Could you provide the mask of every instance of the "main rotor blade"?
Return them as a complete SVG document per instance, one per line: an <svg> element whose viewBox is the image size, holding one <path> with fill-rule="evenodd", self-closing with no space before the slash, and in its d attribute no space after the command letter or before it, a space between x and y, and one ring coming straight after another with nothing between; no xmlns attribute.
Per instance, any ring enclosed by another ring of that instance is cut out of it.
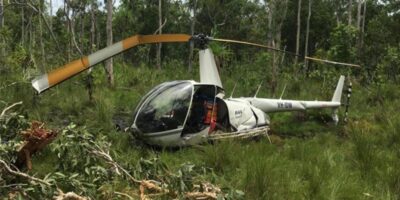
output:
<svg viewBox="0 0 400 200"><path fill-rule="evenodd" d="M340 65L352 67L361 68L361 66L356 64L345 63L339 62L328 60L327 60L316 58L305 56L305 59L319 62L327 63L336 65Z"/></svg>
<svg viewBox="0 0 400 200"><path fill-rule="evenodd" d="M340 65L352 67L361 68L361 66L356 64L345 63L328 60L327 60L316 58L305 56L288 51L283 50L260 44L249 42L234 40L227 39L211 38L207 38L212 41L216 41L232 43L249 45L263 48L289 54L293 56L295 56L303 58L308 60L326 63L337 65Z"/></svg>
<svg viewBox="0 0 400 200"><path fill-rule="evenodd" d="M162 34L160 35L136 35L123 40L112 45L102 49L94 53L71 62L48 73L42 75L32 80L32 86L40 93L62 82L99 63L109 58L126 50L141 44L157 43L180 42L188 42L191 37L190 35L182 34Z"/></svg>
<svg viewBox="0 0 400 200"><path fill-rule="evenodd" d="M258 47L265 48L267 49L276 51L289 54L295 56L301 57L301 55L291 52L280 49L279 49L265 45L249 42L235 40L225 39L214 38L210 38L211 41L216 41L232 43L241 44L249 45Z"/></svg>

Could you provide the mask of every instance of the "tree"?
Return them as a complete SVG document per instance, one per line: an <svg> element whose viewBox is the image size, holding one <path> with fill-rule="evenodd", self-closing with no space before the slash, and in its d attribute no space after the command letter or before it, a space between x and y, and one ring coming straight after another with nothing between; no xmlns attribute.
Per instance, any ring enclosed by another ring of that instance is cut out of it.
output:
<svg viewBox="0 0 400 200"><path fill-rule="evenodd" d="M4 26L4 7L3 0L0 0L0 28L3 28Z"/></svg>
<svg viewBox="0 0 400 200"><path fill-rule="evenodd" d="M281 48L282 30L282 26L284 21L286 17L288 6L288 0L280 1L282 0L276 0L267 2L268 22L268 44L273 47L279 49ZM279 62L279 57L275 51L271 53L273 54L272 64L271 91L274 96L276 90L277 84L277 69Z"/></svg>
<svg viewBox="0 0 400 200"><path fill-rule="evenodd" d="M90 30L90 53L93 53L97 49L95 44L96 32L96 17L97 3L94 1L92 1L90 5L90 25L91 23ZM88 92L89 100L90 101L94 100L93 99L92 93L93 95L93 80L92 69L91 67L88 71L88 73L86 79L86 87Z"/></svg>
<svg viewBox="0 0 400 200"><path fill-rule="evenodd" d="M352 7L353 1L351 0L349 0L348 9L348 24L349 26L352 25Z"/></svg>
<svg viewBox="0 0 400 200"><path fill-rule="evenodd" d="M312 0L309 0L308 9L307 25L306 32L305 50L304 56L308 56L309 37L310 27L310 22L312 10L311 11L312 7ZM308 62L309 61L305 60L305 70L309 71L308 70Z"/></svg>
<svg viewBox="0 0 400 200"><path fill-rule="evenodd" d="M363 47L364 39L365 23L366 17L366 12L367 12L366 8L367 4L366 0L364 2L363 12L361 30L360 48L362 48Z"/></svg>
<svg viewBox="0 0 400 200"><path fill-rule="evenodd" d="M362 4L365 2L362 0L358 0L357 5L357 29L359 29L360 31L361 25L361 16Z"/></svg>
<svg viewBox="0 0 400 200"><path fill-rule="evenodd" d="M195 31L196 16L197 10L197 0L193 0L189 2L190 6L189 5L191 12L191 22L190 31L191 35L194 35ZM193 67L193 57L194 45L194 41L190 41L189 58L188 71L191 72Z"/></svg>
<svg viewBox="0 0 400 200"><path fill-rule="evenodd" d="M297 19L297 26L296 43L296 54L299 55L300 38L301 24L301 6L302 0L298 0L298 4ZM295 63L297 66L298 58L299 57L296 57L295 59Z"/></svg>
<svg viewBox="0 0 400 200"><path fill-rule="evenodd" d="M112 23L113 5L113 0L108 0L106 1L107 19L106 25L107 39L107 46L109 46L113 44L113 38ZM114 85L113 66L113 60L114 59L110 58L106 61L106 70L108 82L110 86L113 86Z"/></svg>
<svg viewBox="0 0 400 200"><path fill-rule="evenodd" d="M52 0L49 0L49 6L50 12L49 10L50 15L49 13L50 17L49 16L50 21L49 19L50 28L51 32L53 29L53 25L52 21L53 17L52 14L53 16L53 9L52 5L53 7Z"/></svg>
<svg viewBox="0 0 400 200"><path fill-rule="evenodd" d="M158 3L158 11L159 23L159 27L158 32L161 36L162 32L162 25L163 27L162 22L163 24L162 19L162 0L159 0ZM157 68L160 69L161 69L161 55L162 43L159 43L157 46L157 59L156 57L157 63Z"/></svg>
<svg viewBox="0 0 400 200"><path fill-rule="evenodd" d="M44 7L44 0L40 0L39 3L38 9L39 27L39 36L40 44L41 56L41 60L42 64L40 65L41 67L41 71L44 72L46 71L46 67L45 69L46 63L45 54L45 50L43 38L43 24L41 14L42 16L42 11Z"/></svg>
<svg viewBox="0 0 400 200"><path fill-rule="evenodd" d="M0 0L0 30L1 32L4 27L4 7L3 0ZM4 39L1 39L0 42L0 57L4 57L5 55L5 46L4 42L5 43Z"/></svg>

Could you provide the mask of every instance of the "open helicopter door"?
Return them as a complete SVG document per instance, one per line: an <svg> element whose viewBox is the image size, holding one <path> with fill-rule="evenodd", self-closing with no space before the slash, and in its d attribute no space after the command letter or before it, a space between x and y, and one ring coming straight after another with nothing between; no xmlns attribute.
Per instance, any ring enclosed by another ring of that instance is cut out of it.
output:
<svg viewBox="0 0 400 200"><path fill-rule="evenodd" d="M216 112L217 107L216 102L216 97L218 89L215 85L204 84L200 83L194 85L194 91L188 117L182 134L183 136L185 135L198 134L203 132L206 134L211 130L209 129L216 120L217 113Z"/></svg>

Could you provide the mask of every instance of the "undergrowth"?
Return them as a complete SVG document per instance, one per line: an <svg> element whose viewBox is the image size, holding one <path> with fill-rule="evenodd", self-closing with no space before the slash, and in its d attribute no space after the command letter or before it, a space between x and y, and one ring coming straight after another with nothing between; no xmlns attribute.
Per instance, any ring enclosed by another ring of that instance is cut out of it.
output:
<svg viewBox="0 0 400 200"><path fill-rule="evenodd" d="M35 95L28 80L16 75L8 74L0 75L0 108L17 101L23 101L24 116L29 120L39 120L45 122L50 128L66 130L71 123L75 123L81 134L90 133L96 142L106 142L112 155L138 178L154 178L161 171L178 173L185 186L171 177L169 187L180 188L185 191L191 188L189 181L206 180L221 187L227 193L239 195L242 191L247 199L400 199L400 147L400 115L396 106L400 104L398 86L389 83L378 85L363 85L353 78L353 92L348 123L335 126L328 120L331 110L315 111L304 113L279 113L271 115L271 134L272 144L265 138L241 141L231 140L176 150L155 150L134 140L130 134L116 131L115 126L115 116L122 116L128 126L132 121L133 110L140 98L153 87L162 82L177 79L197 79L198 71L188 73L181 63L172 62L165 65L163 70L152 69L147 66L133 66L117 63L115 67L115 76L116 84L114 88L108 88L103 70L99 67L93 71L95 82L94 100L90 102L84 84L85 75L79 75L39 96ZM96 198L110 199L116 197L109 191L137 192L137 188L125 180L110 173L106 163L88 161L89 157L83 152L68 151L78 140L73 142L65 138L58 138L55 142L33 157L33 169L30 173L43 178L48 175L61 182L60 187L78 192ZM313 100L323 100L330 99L340 73L336 71L334 76L325 77L317 76L293 78L291 74L283 73L279 80L277 94L271 94L267 77L259 71L251 71L252 63L242 68L243 62L236 67L220 70L227 96L230 94L236 82L238 84L233 96L253 96L258 85L263 81L258 97L280 96L281 91L287 86L282 98ZM86 177L97 176L97 182L86 185ZM58 152L67 152L64 156L55 154ZM1 195L7 195L6 191L2 188ZM86 163L96 163L90 166L85 168ZM41 193L36 187L34 193ZM2 142L5 136L1 131ZM342 108L339 116L344 115ZM190 180L185 175L190 173Z"/></svg>

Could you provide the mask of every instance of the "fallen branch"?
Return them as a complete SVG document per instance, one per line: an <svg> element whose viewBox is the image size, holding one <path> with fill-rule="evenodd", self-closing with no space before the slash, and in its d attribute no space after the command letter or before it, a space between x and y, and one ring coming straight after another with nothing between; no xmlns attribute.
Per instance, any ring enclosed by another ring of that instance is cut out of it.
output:
<svg viewBox="0 0 400 200"><path fill-rule="evenodd" d="M185 198L190 199L217 199L217 194L213 192L189 192L185 194Z"/></svg>
<svg viewBox="0 0 400 200"><path fill-rule="evenodd" d="M17 84L19 82L13 82L13 83L6 85L0 88L0 90L2 90L13 85Z"/></svg>
<svg viewBox="0 0 400 200"><path fill-rule="evenodd" d="M114 169L117 174L120 175L122 174L118 171L122 171L131 181L135 183L140 184L139 188L140 194L140 199L143 200L148 199L146 194L145 193L146 189L155 191L159 193L164 194L169 193L169 190L165 189L161 188L163 187L158 186L158 182L153 180L141 180L141 181L136 179L125 169L115 161L113 159L109 153L109 152L101 148L97 145L95 145L95 147L90 150L90 153L96 156L105 160L107 164L111 165ZM121 192L120 195L124 195Z"/></svg>
<svg viewBox="0 0 400 200"><path fill-rule="evenodd" d="M73 192L69 192L65 193L61 190L59 189L57 189L58 193L58 195L52 198L55 200L89 200L90 198L80 196Z"/></svg>
<svg viewBox="0 0 400 200"><path fill-rule="evenodd" d="M128 198L129 199L133 200L134 198L129 195L125 193L115 191L114 193L118 195L120 195Z"/></svg>
<svg viewBox="0 0 400 200"><path fill-rule="evenodd" d="M96 147L95 145L96 148L91 149L90 152L91 153L96 156L105 160L108 164L112 165L118 175L122 175L121 174L119 171L119 170L121 171L135 183L140 183L142 182L138 180L131 176L129 172L112 159L112 158L109 153L100 148L97 144Z"/></svg>
<svg viewBox="0 0 400 200"><path fill-rule="evenodd" d="M51 186L52 185L48 182L38 178L34 177L22 172L11 169L9 165L3 160L0 160L0 164L3 165L4 169L11 174L15 176L23 177L23 178L43 184L47 186Z"/></svg>
<svg viewBox="0 0 400 200"><path fill-rule="evenodd" d="M24 183L19 184L15 183L17 184L12 184L0 186L0 188L2 188L15 187L20 186L25 186L28 184L22 184Z"/></svg>
<svg viewBox="0 0 400 200"><path fill-rule="evenodd" d="M6 107L2 112L0 115L0 118L4 116L6 113L8 111L12 108L18 105L20 105L24 102L21 101L16 103L15 103L10 106Z"/></svg>
<svg viewBox="0 0 400 200"><path fill-rule="evenodd" d="M99 157L105 159L103 160L107 160L105 161L112 166L116 174L121 175L120 170L119 172L119 168L122 168L116 165L119 165L113 160L108 151L106 152L102 149L98 148L98 150L92 150L91 153Z"/></svg>
<svg viewBox="0 0 400 200"><path fill-rule="evenodd" d="M135 183L139 183L139 198L142 200L146 200L156 196L169 195L175 197L179 194L175 191L171 191L167 189L160 187L160 183L154 180L142 180L140 181L131 176L130 173L115 161L114 161L109 152L101 148L96 144L90 151L91 154L96 156L105 160L107 164L111 165L115 170L118 175L121 175L120 170L124 174L131 180ZM188 192L184 194L185 198L190 199L217 199L217 194L221 192L221 189L209 183L202 183L201 186L196 184L196 191ZM113 192L119 195L124 196L130 199L134 199L134 198L125 193L117 192ZM146 190L153 192L152 194L146 194ZM197 191L202 187L203 192Z"/></svg>

